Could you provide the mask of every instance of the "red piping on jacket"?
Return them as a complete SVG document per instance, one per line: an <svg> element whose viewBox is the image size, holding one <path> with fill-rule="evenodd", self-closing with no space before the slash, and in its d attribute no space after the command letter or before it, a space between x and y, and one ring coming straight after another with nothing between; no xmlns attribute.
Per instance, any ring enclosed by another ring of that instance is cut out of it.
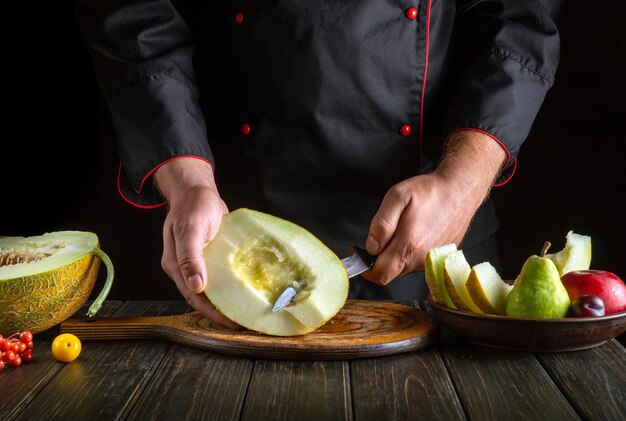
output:
<svg viewBox="0 0 626 421"><path fill-rule="evenodd" d="M427 11L427 15L425 43L425 64L420 108L420 115L419 138L419 168L420 174L422 169L422 145L423 123L423 115L425 94L426 86L426 82L428 69L429 47L430 20L431 4L431 0L428 0Z"/></svg>
<svg viewBox="0 0 626 421"><path fill-rule="evenodd" d="M184 158L190 158L199 159L208 163L214 171L214 167L211 162L204 158L192 155L185 155L173 157L159 163L144 176L140 184L139 189L132 188L134 191L139 194L143 188L145 183L152 175L156 170L166 163L177 159ZM136 207L144 209L152 209L163 206L167 203L166 201L152 205L142 205L134 202L124 195L121 188L121 180L122 162L120 161L118 172L117 182L117 186L118 192L123 199L128 203Z"/></svg>
<svg viewBox="0 0 626 421"><path fill-rule="evenodd" d="M459 128L452 131L447 137L444 143L444 150L450 139L455 133L462 131L471 131L475 132L480 133L489 137L498 143L502 147L506 154L507 158L506 163L501 167L504 168L509 165L511 159L511 155L509 151L502 141L492 134L483 130L475 128L467 127L469 128ZM515 160L513 164L513 169L510 175L506 179L499 183L493 185L493 187L498 187L503 185L507 183L513 176L516 170L517 164L517 160Z"/></svg>
<svg viewBox="0 0 626 421"><path fill-rule="evenodd" d="M498 187L502 186L510 181L515 173L517 165L517 159L515 159L513 164L513 168L510 175L504 180L498 183L493 184L493 187Z"/></svg>

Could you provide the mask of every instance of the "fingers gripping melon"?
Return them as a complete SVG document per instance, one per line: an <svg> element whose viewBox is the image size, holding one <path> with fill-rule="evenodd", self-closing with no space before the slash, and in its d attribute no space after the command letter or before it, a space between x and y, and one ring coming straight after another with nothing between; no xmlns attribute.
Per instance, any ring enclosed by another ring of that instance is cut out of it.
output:
<svg viewBox="0 0 626 421"><path fill-rule="evenodd" d="M33 333L41 332L65 320L77 311L87 300L96 282L101 259L107 268L107 277L104 288L89 309L88 315L92 316L97 312L110 289L114 274L111 262L107 255L98 248L98 238L94 233L77 231L60 231L32 237L8 237L0 238L0 332L7 335L24 330L29 330Z"/></svg>
<svg viewBox="0 0 626 421"><path fill-rule="evenodd" d="M215 307L227 317L248 329L268 334L282 336L302 335L315 330L333 317L345 305L349 286L347 273L339 258L318 239L305 229L293 223L270 215L247 209L239 209L224 216L217 235L204 249L204 258L207 268L207 285L204 292ZM271 311L273 304L282 291L292 284L300 291L290 305L276 312Z"/></svg>

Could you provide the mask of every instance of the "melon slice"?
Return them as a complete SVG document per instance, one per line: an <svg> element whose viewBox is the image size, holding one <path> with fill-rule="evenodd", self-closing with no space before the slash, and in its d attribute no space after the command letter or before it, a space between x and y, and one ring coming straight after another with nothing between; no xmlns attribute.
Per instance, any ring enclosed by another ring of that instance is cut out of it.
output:
<svg viewBox="0 0 626 421"><path fill-rule="evenodd" d="M444 262L443 273L444 281L448 294L455 305L459 310L468 311L481 314L484 313L474 302L471 298L467 289L466 283L471 271L470 266L466 259L462 250L457 250L447 256Z"/></svg>
<svg viewBox="0 0 626 421"><path fill-rule="evenodd" d="M494 267L488 262L484 262L472 267L471 271L466 283L466 287L469 295L476 305L483 313L500 315L504 315L506 311L506 303L509 292L512 290L513 286L508 284L502 280Z"/></svg>
<svg viewBox="0 0 626 421"><path fill-rule="evenodd" d="M271 335L282 336L304 335L320 327L338 313L347 300L349 285L347 273L339 258L318 239L304 228L289 221L249 209L242 208L225 215L215 238L205 247L203 255L207 268L207 284L204 292L213 305L225 316L248 329ZM294 286L299 291L291 304L276 312L271 311L275 300L289 286Z"/></svg>
<svg viewBox="0 0 626 421"><path fill-rule="evenodd" d="M45 330L65 320L77 311L87 300L96 282L101 259L106 265L107 277L103 289L88 310L88 316L95 315L110 290L114 274L113 266L107 255L98 248L98 237L95 233L79 231L56 231L39 236L27 237L0 237L0 333L8 335L18 331L30 330L33 334Z"/></svg>
<svg viewBox="0 0 626 421"><path fill-rule="evenodd" d="M445 260L449 255L457 250L456 244L452 243L433 248L429 250L425 258L425 279L430 292L435 302L445 305L450 308L456 309L455 305L452 301L446 289L443 271Z"/></svg>
<svg viewBox="0 0 626 421"><path fill-rule="evenodd" d="M560 252L545 255L555 263L561 277L570 271L579 270L588 270L590 266L592 255L592 250L591 237L574 233L573 231L569 231L566 236L566 243L564 248Z"/></svg>

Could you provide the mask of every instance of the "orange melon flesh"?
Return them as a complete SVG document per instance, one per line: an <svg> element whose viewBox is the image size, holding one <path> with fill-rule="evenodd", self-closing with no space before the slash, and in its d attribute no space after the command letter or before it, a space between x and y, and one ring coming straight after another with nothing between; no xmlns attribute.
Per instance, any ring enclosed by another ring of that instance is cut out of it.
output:
<svg viewBox="0 0 626 421"><path fill-rule="evenodd" d="M113 278L113 268L108 256L98 248L98 237L93 233L77 231L59 231L33 237L8 237L0 238L0 333L7 335L20 331L27 330L36 333L43 331L59 323L74 314L87 300L96 282L101 260L105 262L108 274L104 289L89 310L88 315L95 315L110 288Z"/></svg>

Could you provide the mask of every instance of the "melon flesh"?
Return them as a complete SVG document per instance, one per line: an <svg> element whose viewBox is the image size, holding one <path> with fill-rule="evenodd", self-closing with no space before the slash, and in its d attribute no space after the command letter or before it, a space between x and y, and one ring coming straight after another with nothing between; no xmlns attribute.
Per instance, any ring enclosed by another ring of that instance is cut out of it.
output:
<svg viewBox="0 0 626 421"><path fill-rule="evenodd" d="M502 280L494 267L488 262L483 262L472 267L470 274L466 282L466 287L469 295L476 305L483 313L501 315L505 315L507 297L513 286L508 284Z"/></svg>
<svg viewBox="0 0 626 421"><path fill-rule="evenodd" d="M483 313L480 309L474 302L470 296L466 286L466 282L471 272L470 266L466 259L462 250L458 250L448 255L445 260L443 271L445 286L452 301L459 310L470 311L476 313Z"/></svg>
<svg viewBox="0 0 626 421"><path fill-rule="evenodd" d="M264 213L242 208L228 214L223 218L217 236L204 248L204 258L207 268L207 284L204 292L215 307L228 318L251 330L278 336L289 336L306 334L318 328L332 318L343 306L347 298L349 286L347 273L339 258L318 239L305 229L293 223ZM289 286L294 286L299 291L291 304L276 312L271 311L277 297Z"/></svg>
<svg viewBox="0 0 626 421"><path fill-rule="evenodd" d="M89 232L59 231L32 237L5 237L0 240L0 282L39 274L71 264L88 253L92 252L98 246L98 237L94 234Z"/></svg>
<svg viewBox="0 0 626 421"><path fill-rule="evenodd" d="M592 250L591 237L584 235L577 234L570 230L567 234L565 247L559 252L552 254L546 254L546 257L551 259L555 264L561 277L570 271L579 270L587 270L590 266L592 255Z"/></svg>

